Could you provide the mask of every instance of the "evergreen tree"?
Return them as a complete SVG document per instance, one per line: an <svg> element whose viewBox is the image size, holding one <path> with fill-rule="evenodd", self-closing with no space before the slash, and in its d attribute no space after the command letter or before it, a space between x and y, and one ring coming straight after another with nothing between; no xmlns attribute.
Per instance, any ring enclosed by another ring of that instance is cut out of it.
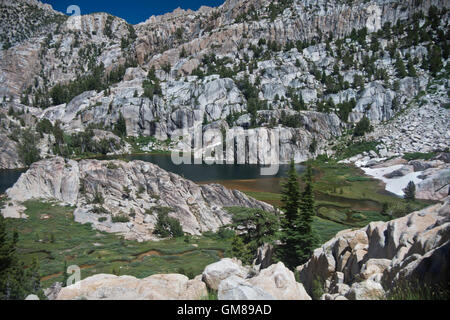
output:
<svg viewBox="0 0 450 320"><path fill-rule="evenodd" d="M289 169L286 182L282 186L282 209L284 213L281 224L282 230L281 240L283 244L278 248L277 253L279 259L285 263L288 267L293 268L297 266L298 260L296 256L296 224L299 218L300 196L300 192L298 178L298 174L295 168L295 166L293 159L290 164L290 169Z"/></svg>
<svg viewBox="0 0 450 320"><path fill-rule="evenodd" d="M404 191L404 199L406 199L408 201L415 201L415 195L416 187L414 182L412 181L410 181L407 186L403 191Z"/></svg>
<svg viewBox="0 0 450 320"><path fill-rule="evenodd" d="M368 132L369 132L373 129L370 123L370 121L365 115L357 124L354 131L354 136L359 137L359 136L363 136Z"/></svg>
<svg viewBox="0 0 450 320"><path fill-rule="evenodd" d="M283 244L278 248L277 254L278 258L286 264L288 268L292 269L307 261L318 242L312 227L314 213L315 203L313 192L313 178L312 169L309 165L304 177L305 187L304 191L300 194L298 179L298 175L295 169L294 163L292 160L287 180L283 185L282 196L283 210L285 214L282 223L282 235L281 239Z"/></svg>
<svg viewBox="0 0 450 320"><path fill-rule="evenodd" d="M409 59L408 62L407 66L408 70L408 75L411 77L416 77L417 75L417 73L412 59Z"/></svg>
<svg viewBox="0 0 450 320"><path fill-rule="evenodd" d="M19 261L16 250L19 239L17 231L13 231L12 237L9 237L6 229L6 221L0 214L0 300L23 300L28 294L35 294L43 298L43 294L40 283L39 270L39 265L36 259L34 260L30 268L26 270L24 264Z"/></svg>
<svg viewBox="0 0 450 320"><path fill-rule="evenodd" d="M395 63L397 74L398 77L403 78L407 76L407 74L405 66L403 61L400 57L399 54L396 59L396 63Z"/></svg>
<svg viewBox="0 0 450 320"><path fill-rule="evenodd" d="M441 50L439 46L434 45L431 49L429 59L429 71L434 75L441 70L443 66L442 59L442 55Z"/></svg>
<svg viewBox="0 0 450 320"><path fill-rule="evenodd" d="M252 256L250 251L248 247L240 236L236 235L233 239L231 247L227 254L230 257L235 257L239 259L245 264L250 264L251 262Z"/></svg>
<svg viewBox="0 0 450 320"><path fill-rule="evenodd" d="M297 256L300 261L300 264L306 262L310 257L318 242L318 238L313 229L312 225L315 212L315 203L313 185L313 175L312 168L309 164L304 177L305 187L301 196L300 207L300 215L298 223L297 223L299 235L297 238L296 249Z"/></svg>
<svg viewBox="0 0 450 320"><path fill-rule="evenodd" d="M127 130L125 118L123 116L121 112L119 113L119 117L116 124L115 125L114 129L114 133L120 137L125 137L127 134Z"/></svg>

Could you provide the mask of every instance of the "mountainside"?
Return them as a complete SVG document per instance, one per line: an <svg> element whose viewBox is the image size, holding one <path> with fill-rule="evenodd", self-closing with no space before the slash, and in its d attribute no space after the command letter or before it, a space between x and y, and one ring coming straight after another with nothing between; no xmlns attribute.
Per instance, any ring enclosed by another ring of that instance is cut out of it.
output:
<svg viewBox="0 0 450 320"><path fill-rule="evenodd" d="M47 118L52 123L39 139L37 153L42 157L52 155L75 156L88 149L97 154L100 148L88 148L82 143L74 144L67 138L57 138L60 129L69 135L83 131L92 136L91 128L112 131L117 135L141 138L141 151L170 144L169 150L190 148L194 130L199 126L203 132L203 148L213 148L219 141L208 136L207 130L230 131L234 146L238 145L236 136L245 129L272 147L268 148L253 143L246 146L248 155L240 160L237 154L227 154L228 159L253 163L287 162L292 158L299 162L324 153L330 155L366 139L377 141L376 153L383 151L386 158L400 153L446 150L450 136L448 102L448 1L318 1L227 1L218 8L203 7L197 11L177 10L133 26L121 19L102 13L68 18L35 1L2 2L8 15L18 14L34 21L30 10L44 10L45 16L20 37L7 24L21 28L21 19L2 20L0 28L11 30L3 33L0 68L0 129L2 145L17 145L15 159L13 150L1 154L1 168L13 168L29 164L19 147L25 144L23 133L26 128L40 126ZM273 149L275 142L281 155L275 158L267 149ZM123 116L126 129L119 135L117 127ZM370 122L360 130L357 125L367 118ZM425 133L426 139L413 138L418 132ZM102 152L113 152L120 148L111 146ZM192 136L180 142L179 137L188 133ZM374 132L364 138L372 125ZM405 143L400 136L409 136Z"/></svg>

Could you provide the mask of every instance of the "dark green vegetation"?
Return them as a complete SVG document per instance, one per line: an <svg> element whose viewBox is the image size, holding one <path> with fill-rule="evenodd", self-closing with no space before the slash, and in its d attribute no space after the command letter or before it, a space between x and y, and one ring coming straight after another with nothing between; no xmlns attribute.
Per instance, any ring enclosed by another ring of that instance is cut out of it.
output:
<svg viewBox="0 0 450 320"><path fill-rule="evenodd" d="M425 283L417 281L410 281L406 282L404 281L395 286L388 294L386 298L388 300L450 300L450 283L445 284L435 284Z"/></svg>
<svg viewBox="0 0 450 320"><path fill-rule="evenodd" d="M437 154L433 152L429 153L424 153L417 152L413 153L405 153L403 156L404 159L409 161L412 160L429 160L436 156Z"/></svg>
<svg viewBox="0 0 450 320"><path fill-rule="evenodd" d="M174 238L178 238L184 235L181 225L179 221L173 218L168 216L168 212L160 211L157 217L157 222L155 227L154 234L158 235L162 238L167 238L169 237Z"/></svg>
<svg viewBox="0 0 450 320"><path fill-rule="evenodd" d="M15 229L11 232L7 232L5 219L0 214L0 300L23 300L28 294L36 294L42 299L44 297L40 282L39 273L39 264L36 258L33 258L30 265L26 268L21 260L17 250L19 235Z"/></svg>
<svg viewBox="0 0 450 320"><path fill-rule="evenodd" d="M17 244L17 255L26 266L31 266L35 257L39 260L43 287L47 287L57 281L63 281L64 263L80 266L82 278L101 273L114 273L124 275L130 275L142 278L155 274L166 273L181 273L191 277L201 274L205 266L219 260L230 247L231 241L228 234L220 233L216 234L208 233L201 237L190 237L188 242L183 238L177 238L155 242L140 243L123 239L117 235L100 232L92 229L90 225L81 225L73 220L73 208L33 201L25 203L27 209L25 213L30 217L26 220L7 219L7 229L10 234L14 229L18 230L19 240Z"/></svg>
<svg viewBox="0 0 450 320"><path fill-rule="evenodd" d="M227 256L233 257L237 257L247 264L251 264L258 247L266 243L273 244L275 240L279 239L279 233L280 223L278 215L258 209L243 208L237 207L226 208L232 214L233 218L232 230L228 229L222 229L221 233L225 233L224 237L228 238L234 236L231 249L227 252ZM246 230L246 233L237 236L237 231L242 229Z"/></svg>
<svg viewBox="0 0 450 320"><path fill-rule="evenodd" d="M57 84L48 93L52 100L52 105L57 105L70 102L75 97L84 92L92 90L100 91L105 90L111 86L111 85L122 81L125 74L126 69L132 67L136 67L137 63L133 60L129 60L124 64L119 66L111 72L107 73L103 64L93 67L91 74L81 76L67 84Z"/></svg>
<svg viewBox="0 0 450 320"><path fill-rule="evenodd" d="M282 207L284 214L281 219L281 243L277 248L276 252L279 259L285 263L289 268L293 269L297 266L307 261L318 244L318 239L312 227L313 217L315 214L315 203L313 191L313 177L311 165L307 167L306 173L303 179L304 183L304 187L301 193L299 183L299 178L293 161L292 160L287 178L282 184Z"/></svg>
<svg viewBox="0 0 450 320"><path fill-rule="evenodd" d="M403 191L404 191L404 199L406 199L408 201L415 201L415 195L416 187L414 182L412 181L410 181L407 186Z"/></svg>

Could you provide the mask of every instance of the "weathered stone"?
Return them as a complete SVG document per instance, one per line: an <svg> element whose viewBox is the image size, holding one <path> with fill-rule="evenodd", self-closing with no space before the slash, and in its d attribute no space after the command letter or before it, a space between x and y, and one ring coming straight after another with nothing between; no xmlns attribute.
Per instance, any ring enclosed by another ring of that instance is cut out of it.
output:
<svg viewBox="0 0 450 320"><path fill-rule="evenodd" d="M218 290L221 281L230 277L233 275L244 279L247 277L249 270L242 266L242 262L236 259L225 258L217 262L207 266L203 272L203 276L202 278L209 288L214 290Z"/></svg>
<svg viewBox="0 0 450 320"><path fill-rule="evenodd" d="M57 297L57 300L199 300L207 295L206 285L202 282L197 280L189 280L186 276L177 274L155 275L143 279L139 279L129 276L119 276L100 274L85 279L71 286L62 288Z"/></svg>

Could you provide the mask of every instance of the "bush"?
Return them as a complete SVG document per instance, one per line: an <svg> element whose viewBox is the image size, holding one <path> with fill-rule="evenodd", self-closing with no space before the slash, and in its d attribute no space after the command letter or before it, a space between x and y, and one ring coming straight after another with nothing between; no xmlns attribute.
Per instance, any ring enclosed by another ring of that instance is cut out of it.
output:
<svg viewBox="0 0 450 320"><path fill-rule="evenodd" d="M117 216L113 216L112 218L112 222L115 223L126 223L130 221L129 217L123 215L119 215Z"/></svg>
<svg viewBox="0 0 450 320"><path fill-rule="evenodd" d="M435 156L436 156L436 153L430 152L432 153L424 153L417 152L413 153L405 153L403 157L407 161L423 159L421 160L429 160Z"/></svg>
<svg viewBox="0 0 450 320"><path fill-rule="evenodd" d="M373 128L370 123L370 120L365 116L360 120L362 121L358 122L355 128L354 132L354 136L359 137L359 136L363 136L367 133L372 131L373 129Z"/></svg>
<svg viewBox="0 0 450 320"><path fill-rule="evenodd" d="M158 212L157 222L153 233L163 238L173 237L174 238L182 237L184 234L181 225L178 220L173 218L169 217L167 212Z"/></svg>
<svg viewBox="0 0 450 320"><path fill-rule="evenodd" d="M20 134L18 150L18 153L21 160L26 166L30 166L31 164L40 160L40 152L36 146L40 138L29 129L28 129Z"/></svg>

